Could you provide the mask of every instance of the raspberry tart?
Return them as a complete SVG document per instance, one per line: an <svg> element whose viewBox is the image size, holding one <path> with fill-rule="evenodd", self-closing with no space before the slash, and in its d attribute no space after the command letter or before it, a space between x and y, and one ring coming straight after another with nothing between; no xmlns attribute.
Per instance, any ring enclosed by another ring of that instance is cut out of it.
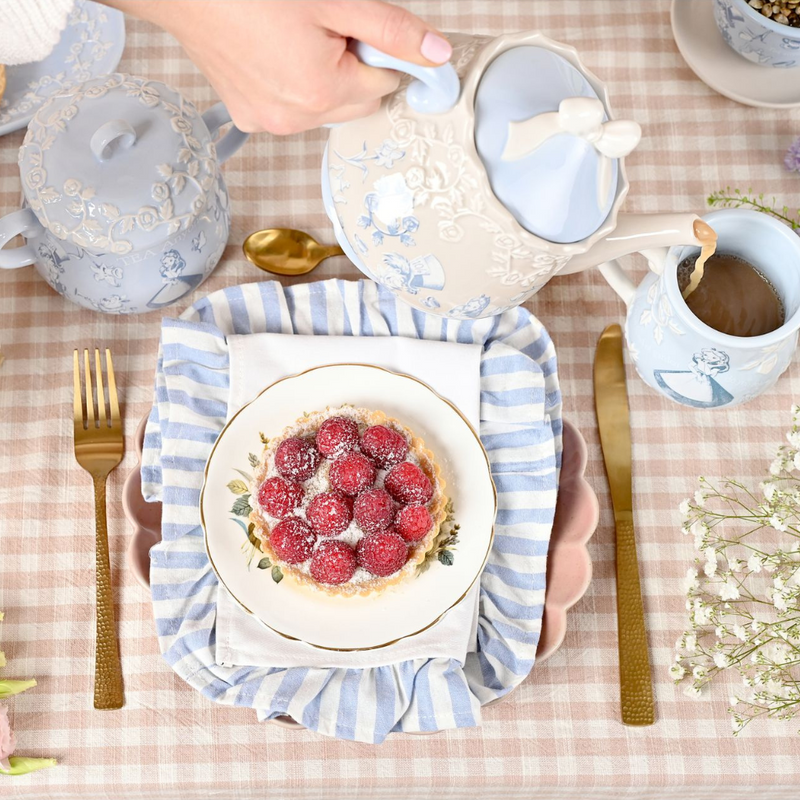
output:
<svg viewBox="0 0 800 800"><path fill-rule="evenodd" d="M446 515L445 483L432 453L411 430L382 412L347 405L306 414L266 444L250 488L255 502L250 518L264 553L288 576L301 583L332 595L366 595L383 590L414 575L433 546Z"/></svg>

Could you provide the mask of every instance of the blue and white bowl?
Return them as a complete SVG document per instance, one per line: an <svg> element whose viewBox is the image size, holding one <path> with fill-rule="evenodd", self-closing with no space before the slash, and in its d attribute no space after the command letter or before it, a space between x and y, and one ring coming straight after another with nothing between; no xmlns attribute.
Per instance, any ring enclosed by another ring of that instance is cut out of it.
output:
<svg viewBox="0 0 800 800"><path fill-rule="evenodd" d="M747 0L714 0L714 15L716 23L726 43L744 58L756 64L767 67L791 68L800 66L800 29L779 23L765 16L748 4Z"/></svg>

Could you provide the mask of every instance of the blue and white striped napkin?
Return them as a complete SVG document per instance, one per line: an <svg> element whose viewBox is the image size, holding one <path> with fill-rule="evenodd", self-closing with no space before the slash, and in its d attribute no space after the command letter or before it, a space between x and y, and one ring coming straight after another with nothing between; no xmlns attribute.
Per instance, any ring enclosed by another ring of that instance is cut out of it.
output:
<svg viewBox="0 0 800 800"><path fill-rule="evenodd" d="M183 679L218 703L253 707L261 720L287 714L320 734L379 744L392 731L428 731L480 724L480 706L504 695L524 679L534 664L544 600L547 550L554 511L561 446L561 405L554 349L546 331L521 307L487 320L449 320L418 312L372 282L327 281L284 288L274 281L229 288L201 299L177 320L164 320L156 377L155 402L147 426L142 472L144 496L163 503L162 542L151 551L151 583L158 638L164 657ZM288 334L358 336L399 336L482 345L480 435L489 456L499 496L494 545L481 580L477 643L464 662L451 658L417 659L379 667L357 668L222 666L215 662L218 582L206 556L198 507L204 464L227 415L230 357L226 336L265 332Z"/></svg>

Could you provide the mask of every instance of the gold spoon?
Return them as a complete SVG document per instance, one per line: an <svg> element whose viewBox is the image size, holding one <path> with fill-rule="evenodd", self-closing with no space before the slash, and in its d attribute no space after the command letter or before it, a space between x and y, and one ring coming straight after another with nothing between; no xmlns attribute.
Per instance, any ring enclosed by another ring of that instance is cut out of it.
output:
<svg viewBox="0 0 800 800"><path fill-rule="evenodd" d="M308 234L299 230L283 228L276 228L257 231L247 237L243 244L243 251L249 261L264 271L283 276L300 276L308 273L317 267L320 262L327 258L344 254L342 249L337 245L328 246L320 244Z"/></svg>

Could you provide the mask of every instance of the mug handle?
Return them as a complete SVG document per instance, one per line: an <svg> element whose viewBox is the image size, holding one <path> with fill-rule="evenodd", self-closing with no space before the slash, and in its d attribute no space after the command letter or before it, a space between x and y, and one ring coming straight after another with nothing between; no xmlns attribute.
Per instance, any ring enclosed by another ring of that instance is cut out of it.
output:
<svg viewBox="0 0 800 800"><path fill-rule="evenodd" d="M415 78L407 88L406 99L410 107L421 113L443 113L451 109L456 103L460 94L460 82L454 67L449 63L434 67L425 67L401 60L361 41L351 40L348 47L362 63L372 67L397 70Z"/></svg>
<svg viewBox="0 0 800 800"><path fill-rule="evenodd" d="M217 142L216 147L219 164L223 163L242 147L249 137L249 134L244 132L234 126ZM220 128L231 121L231 117L224 103L220 102L209 108L202 114L202 118L209 130L212 140Z"/></svg>
<svg viewBox="0 0 800 800"><path fill-rule="evenodd" d="M35 250L28 244L13 249L3 250L6 244L17 235L22 234L27 238L31 235L43 231L41 224L34 213L30 208L23 208L0 219L0 269L15 269L34 264L36 260Z"/></svg>
<svg viewBox="0 0 800 800"><path fill-rule="evenodd" d="M597 266L600 272L611 287L620 297L626 306L630 305L636 292L636 286L627 274L617 259L613 259ZM669 248L664 247L640 250L641 254L647 259L649 267L653 272L661 275Z"/></svg>

